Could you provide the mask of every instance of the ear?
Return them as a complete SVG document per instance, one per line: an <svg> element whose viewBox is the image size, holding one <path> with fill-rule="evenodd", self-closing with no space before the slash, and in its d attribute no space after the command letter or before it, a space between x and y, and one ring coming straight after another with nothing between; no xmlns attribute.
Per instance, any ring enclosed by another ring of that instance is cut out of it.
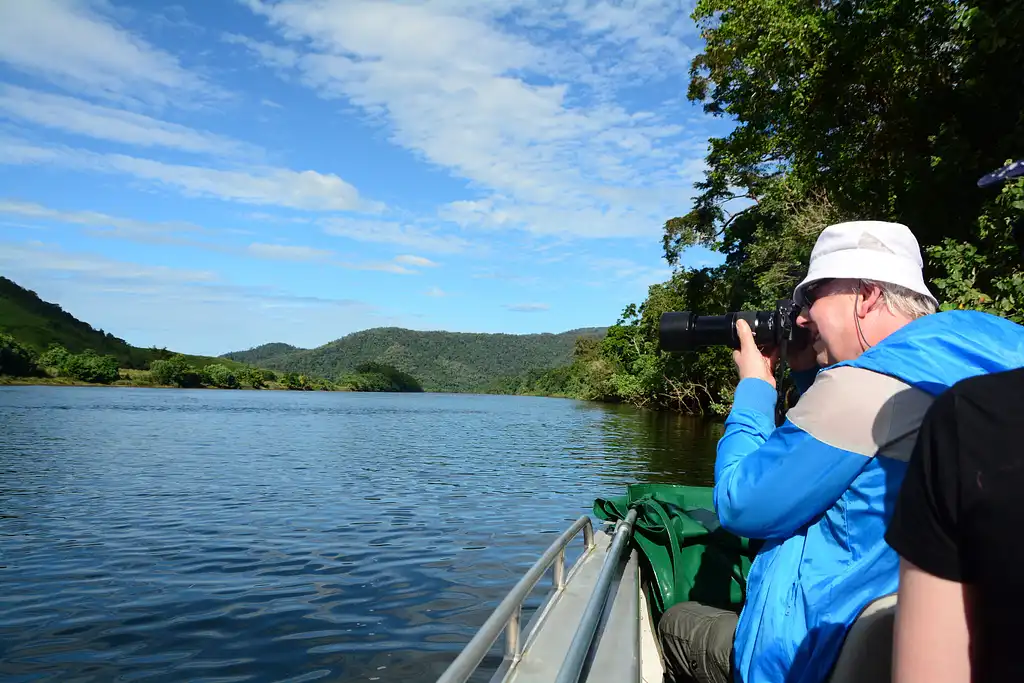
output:
<svg viewBox="0 0 1024 683"><path fill-rule="evenodd" d="M859 297L857 302L856 311L858 317L864 319L870 311L874 310L878 306L884 305L881 288L861 282L859 286Z"/></svg>

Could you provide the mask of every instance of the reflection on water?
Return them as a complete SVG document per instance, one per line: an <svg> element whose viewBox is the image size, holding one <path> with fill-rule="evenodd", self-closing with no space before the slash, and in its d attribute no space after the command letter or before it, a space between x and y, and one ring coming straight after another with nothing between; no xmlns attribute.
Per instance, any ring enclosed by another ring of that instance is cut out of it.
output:
<svg viewBox="0 0 1024 683"><path fill-rule="evenodd" d="M543 398L425 394L397 395L21 387L0 389L0 680L9 681L207 680L211 681L434 680L549 542L601 495L615 495L631 480L710 484L719 425L621 407ZM484 665L497 666L498 647Z"/></svg>

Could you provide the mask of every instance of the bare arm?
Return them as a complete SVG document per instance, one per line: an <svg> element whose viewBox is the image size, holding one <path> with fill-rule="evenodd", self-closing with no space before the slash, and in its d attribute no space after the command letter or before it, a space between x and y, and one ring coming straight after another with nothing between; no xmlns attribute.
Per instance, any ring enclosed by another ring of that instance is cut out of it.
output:
<svg viewBox="0 0 1024 683"><path fill-rule="evenodd" d="M892 683L969 683L971 679L969 640L963 583L933 576L905 559L901 559L898 601L895 622Z"/></svg>

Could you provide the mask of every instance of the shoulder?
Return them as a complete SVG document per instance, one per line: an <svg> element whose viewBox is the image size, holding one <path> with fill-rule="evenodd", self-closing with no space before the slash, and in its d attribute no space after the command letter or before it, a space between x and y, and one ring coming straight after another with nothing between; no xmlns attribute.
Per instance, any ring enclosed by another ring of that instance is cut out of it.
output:
<svg viewBox="0 0 1024 683"><path fill-rule="evenodd" d="M799 428L825 443L871 457L894 440L916 432L925 413L932 403L932 397L897 378L862 368L846 365L840 365L823 370L795 407L787 413L787 419Z"/></svg>

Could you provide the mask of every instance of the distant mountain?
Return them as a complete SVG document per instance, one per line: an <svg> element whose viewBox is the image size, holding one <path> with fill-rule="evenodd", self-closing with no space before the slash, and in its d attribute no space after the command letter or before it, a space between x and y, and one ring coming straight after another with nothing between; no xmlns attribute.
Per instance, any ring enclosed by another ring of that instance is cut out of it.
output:
<svg viewBox="0 0 1024 683"><path fill-rule="evenodd" d="M470 392L484 389L499 377L516 376L531 370L547 369L570 364L577 337L604 337L607 328L580 328L556 334L539 334L463 333L413 330L389 327L356 332L314 349L297 349L286 344L268 344L245 351L229 353L221 357L280 371L311 374L338 379L365 362L379 362L394 366L418 379L427 391Z"/></svg>
<svg viewBox="0 0 1024 683"><path fill-rule="evenodd" d="M222 358L231 358L244 356L247 360L241 361L262 367L271 368L266 363L295 352L307 350L286 343L276 342L261 345L245 351L223 355Z"/></svg>
<svg viewBox="0 0 1024 683"><path fill-rule="evenodd" d="M113 355L121 367L145 369L152 360L170 357L173 353L164 349L143 348L132 346L122 339L79 320L56 304L44 301L33 291L24 288L7 278L0 276L0 331L9 334L23 344L41 353L53 344L61 345L74 354L90 349L101 355ZM199 367L223 361L214 358L202 356L185 356L191 363Z"/></svg>

